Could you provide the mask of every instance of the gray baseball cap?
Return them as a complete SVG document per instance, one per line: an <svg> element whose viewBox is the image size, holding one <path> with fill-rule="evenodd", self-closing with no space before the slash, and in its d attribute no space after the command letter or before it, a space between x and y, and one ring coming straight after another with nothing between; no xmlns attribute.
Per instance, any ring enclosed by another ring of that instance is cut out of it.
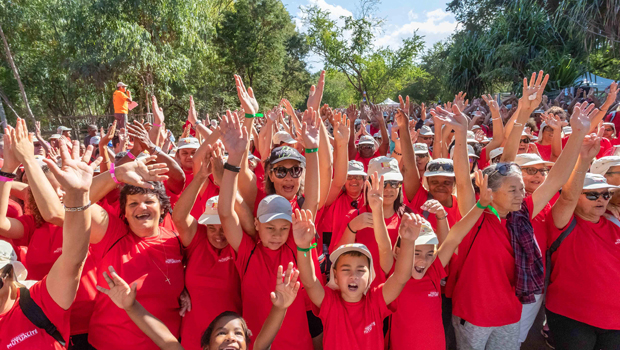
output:
<svg viewBox="0 0 620 350"><path fill-rule="evenodd" d="M283 219L288 221L292 223L292 209L291 205L289 201L283 197L278 195L269 195L262 200L259 204L257 211L257 215L259 222L264 223L272 221L278 219Z"/></svg>

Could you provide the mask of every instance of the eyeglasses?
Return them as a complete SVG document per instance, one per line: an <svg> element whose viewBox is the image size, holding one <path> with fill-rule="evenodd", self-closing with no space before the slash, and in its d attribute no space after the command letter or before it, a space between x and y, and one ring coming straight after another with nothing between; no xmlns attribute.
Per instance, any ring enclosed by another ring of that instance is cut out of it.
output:
<svg viewBox="0 0 620 350"><path fill-rule="evenodd" d="M439 163L433 163L427 165L427 170L430 172L435 172L440 170L441 169L446 172L454 172L454 169L453 164Z"/></svg>
<svg viewBox="0 0 620 350"><path fill-rule="evenodd" d="M607 129L609 128L605 128L605 131L608 132L612 132L615 131L611 128Z"/></svg>
<svg viewBox="0 0 620 350"><path fill-rule="evenodd" d="M530 143L530 139L527 137L525 138L520 140L520 143L528 144Z"/></svg>
<svg viewBox="0 0 620 350"><path fill-rule="evenodd" d="M294 166L290 168L288 168L280 166L280 167L273 168L271 171L274 173L277 178L281 179L285 178L288 174L290 174L292 178L299 178L303 172L304 168L299 166Z"/></svg>
<svg viewBox="0 0 620 350"><path fill-rule="evenodd" d="M528 167L529 168L522 168L523 172L524 171L529 175L533 176L540 172L540 173L542 176L546 176L548 174L549 170L548 168L542 168L540 169Z"/></svg>
<svg viewBox="0 0 620 350"><path fill-rule="evenodd" d="M348 181L355 180L359 181L363 181L365 178L365 176L361 175L348 175L347 178Z"/></svg>
<svg viewBox="0 0 620 350"><path fill-rule="evenodd" d="M395 189L399 189L402 185L402 182L393 180L387 180L389 181L384 181L384 189L387 188L388 184L391 188Z"/></svg>
<svg viewBox="0 0 620 350"><path fill-rule="evenodd" d="M610 192L609 191L601 193L597 192L583 192L587 199L591 201L595 201L599 199L598 198L602 196L603 200L609 200L613 194Z"/></svg>

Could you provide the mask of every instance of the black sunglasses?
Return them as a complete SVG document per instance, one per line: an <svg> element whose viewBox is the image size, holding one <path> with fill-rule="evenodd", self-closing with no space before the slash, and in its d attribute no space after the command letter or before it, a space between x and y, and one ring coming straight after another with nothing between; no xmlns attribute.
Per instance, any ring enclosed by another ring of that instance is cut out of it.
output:
<svg viewBox="0 0 620 350"><path fill-rule="evenodd" d="M594 201L598 200L598 198L602 196L603 199L605 200L609 200L613 194L611 192L607 191L607 192L600 193L596 192L583 192L583 193L589 201Z"/></svg>
<svg viewBox="0 0 620 350"><path fill-rule="evenodd" d="M529 144L530 142L530 140L527 136L525 139L521 139L520 142L520 143Z"/></svg>
<svg viewBox="0 0 620 350"><path fill-rule="evenodd" d="M387 180L389 181L384 181L384 189L387 188L388 184L391 188L395 189L399 189L402 185L402 182L393 180Z"/></svg>
<svg viewBox="0 0 620 350"><path fill-rule="evenodd" d="M421 158L421 159L429 157L429 154L427 153L423 153L425 154L416 154L416 157Z"/></svg>
<svg viewBox="0 0 620 350"><path fill-rule="evenodd" d="M540 172L540 173L542 176L546 176L548 174L549 170L548 168L543 168L539 169L535 168L523 168L522 170L524 171L529 175L533 176Z"/></svg>
<svg viewBox="0 0 620 350"><path fill-rule="evenodd" d="M299 166L294 166L290 168L285 168L287 167L279 166L281 167L276 167L271 169L271 170L275 175L277 178L281 179L285 178L288 174L290 174L292 178L299 178L303 172L304 168Z"/></svg>
<svg viewBox="0 0 620 350"><path fill-rule="evenodd" d="M435 172L440 170L441 169L442 169L446 172L454 172L454 169L453 164L445 163L433 163L431 164L427 164L427 170L431 172Z"/></svg>
<svg viewBox="0 0 620 350"><path fill-rule="evenodd" d="M348 181L354 180L361 181L365 180L365 176L361 175L348 175L347 178Z"/></svg>

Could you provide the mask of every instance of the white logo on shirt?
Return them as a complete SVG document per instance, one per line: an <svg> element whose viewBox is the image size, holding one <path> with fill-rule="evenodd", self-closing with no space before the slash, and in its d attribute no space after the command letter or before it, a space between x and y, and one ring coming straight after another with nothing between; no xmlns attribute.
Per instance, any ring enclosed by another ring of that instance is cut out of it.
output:
<svg viewBox="0 0 620 350"><path fill-rule="evenodd" d="M620 239L617 239L615 243L617 245L619 245L620 243Z"/></svg>
<svg viewBox="0 0 620 350"><path fill-rule="evenodd" d="M183 262L180 260L172 259L168 259L164 262L166 262L166 264L174 264Z"/></svg>
<svg viewBox="0 0 620 350"><path fill-rule="evenodd" d="M364 334L367 334L371 332L373 327L374 326L376 325L375 322L372 322L372 323L364 328Z"/></svg>
<svg viewBox="0 0 620 350"><path fill-rule="evenodd" d="M57 248L53 253L56 254L61 254L62 252L62 247Z"/></svg>
<svg viewBox="0 0 620 350"><path fill-rule="evenodd" d="M217 261L221 263L226 262L232 259L231 255L226 257L221 258Z"/></svg>
<svg viewBox="0 0 620 350"><path fill-rule="evenodd" d="M31 330L33 331L26 332L19 335L12 339L10 343L7 344L7 349L9 349L17 345L32 336L38 334L38 330L36 329Z"/></svg>
<svg viewBox="0 0 620 350"><path fill-rule="evenodd" d="M434 292L430 292L428 295L428 297L439 297L439 293L435 291Z"/></svg>

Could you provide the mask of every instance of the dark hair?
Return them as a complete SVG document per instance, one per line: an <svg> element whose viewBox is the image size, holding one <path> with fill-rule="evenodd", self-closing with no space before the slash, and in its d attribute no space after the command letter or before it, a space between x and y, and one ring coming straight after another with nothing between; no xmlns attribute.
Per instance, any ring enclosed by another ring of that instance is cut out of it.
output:
<svg viewBox="0 0 620 350"><path fill-rule="evenodd" d="M371 265L370 258L364 254L358 251L349 251L340 255L333 265L333 270L336 270L338 261L339 261L341 257L345 256L360 257L364 257L367 259L369 267L369 270L372 266Z"/></svg>
<svg viewBox="0 0 620 350"><path fill-rule="evenodd" d="M240 315L235 312L231 311L224 311L216 317L211 322L207 328L202 335L201 339L201 343L200 345L202 349L209 345L212 334L216 325L222 318L227 317L232 317L236 319L240 319L245 337L246 343L250 345L252 333L248 328L246 321Z"/></svg>
<svg viewBox="0 0 620 350"><path fill-rule="evenodd" d="M159 219L159 224L163 223L164 217L172 211L169 197L166 194L165 188L161 182L153 182L149 181L148 183L154 186L154 189L149 189L138 187L131 185L124 185L122 189L121 189L119 201L120 203L120 212L119 217L128 225L125 215L125 209L128 195L133 195L154 194L158 197L162 211L162 213Z"/></svg>
<svg viewBox="0 0 620 350"><path fill-rule="evenodd" d="M46 222L39 210L34 196L30 187L28 189L28 197L26 203L26 207L34 219L36 228L40 228ZM47 175L50 171L48 165L43 165L41 168L43 172Z"/></svg>
<svg viewBox="0 0 620 350"><path fill-rule="evenodd" d="M546 113L551 114L553 114L559 117L564 120L568 120L567 119L568 116L566 111L562 108L558 106L553 106L548 109L547 109Z"/></svg>
<svg viewBox="0 0 620 350"><path fill-rule="evenodd" d="M264 177L264 188L267 195L277 194L276 192L274 183L270 179L269 175L273 166L269 161L271 159L269 158L264 161L265 176ZM305 179L305 175L300 180L300 186L296 195L297 198L303 195ZM299 165L302 165L301 161Z"/></svg>

